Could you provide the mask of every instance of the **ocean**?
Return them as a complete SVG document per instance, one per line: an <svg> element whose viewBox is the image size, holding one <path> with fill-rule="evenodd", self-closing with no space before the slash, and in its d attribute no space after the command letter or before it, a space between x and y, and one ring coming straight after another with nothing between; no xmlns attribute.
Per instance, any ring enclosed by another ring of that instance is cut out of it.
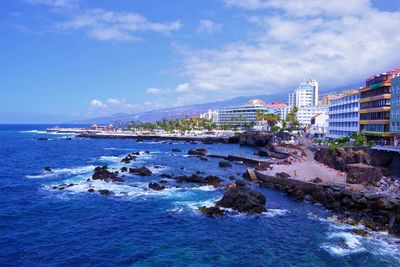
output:
<svg viewBox="0 0 400 267"><path fill-rule="evenodd" d="M329 219L333 214L320 206L292 199L277 191L251 186L266 196L268 210L265 214L248 216L228 210L223 218L209 218L198 212L200 206L210 206L223 196L224 188L183 184L177 188L173 180L169 180L164 191L154 191L147 188L150 181L160 181L160 174L190 175L198 171L208 175L216 175L225 180L232 176L239 178L245 169L244 165L235 162L231 168L218 168L218 159L201 160L187 155L187 150L206 146L210 153L220 154L253 155L255 149L234 144L192 144L175 141L171 144L155 141L146 141L139 143L134 140L95 140L74 138L70 135L46 134L45 129L53 125L0 125L0 266L245 266L400 266L400 240L382 232L372 232L372 237L362 237L351 233L355 227L336 223ZM109 183L101 181L87 181L96 166L106 165L111 169L117 170L125 165L119 162L127 153L149 150L130 165L139 167L146 166L152 170L153 175L149 177L126 175L124 184ZM112 191L113 195L107 196L88 192L89 184L96 189L106 189ZM75 184L62 190L52 188L63 184ZM48 165L53 171L47 174L42 170ZM172 148L180 149L182 153L171 153ZM37 138L49 138L44 141Z"/></svg>

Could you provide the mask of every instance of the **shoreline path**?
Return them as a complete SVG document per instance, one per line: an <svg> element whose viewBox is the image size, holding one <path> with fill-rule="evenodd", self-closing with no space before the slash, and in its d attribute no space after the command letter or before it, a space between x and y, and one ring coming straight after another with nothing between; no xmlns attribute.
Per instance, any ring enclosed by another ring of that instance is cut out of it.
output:
<svg viewBox="0 0 400 267"><path fill-rule="evenodd" d="M272 176L276 176L276 173L283 172L287 173L291 176L290 178L302 181L309 182L317 177L321 179L324 184L339 185L344 186L346 181L346 175L326 166L323 164L318 162L314 159L314 155L312 151L308 147L302 146L303 149L307 157L299 160L293 160L291 165L280 165L274 164L272 170L262 171L262 173Z"/></svg>

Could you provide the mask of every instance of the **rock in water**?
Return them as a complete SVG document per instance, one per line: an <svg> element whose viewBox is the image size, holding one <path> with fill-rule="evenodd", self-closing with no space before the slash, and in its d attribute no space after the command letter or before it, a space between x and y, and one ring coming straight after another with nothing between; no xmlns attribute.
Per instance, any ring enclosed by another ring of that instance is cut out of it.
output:
<svg viewBox="0 0 400 267"><path fill-rule="evenodd" d="M165 189L165 186L161 185L157 183L149 183L148 187L151 189L152 189L156 191L160 191Z"/></svg>
<svg viewBox="0 0 400 267"><path fill-rule="evenodd" d="M110 195L113 193L111 191L104 189L106 190L99 190L99 193L102 195Z"/></svg>
<svg viewBox="0 0 400 267"><path fill-rule="evenodd" d="M130 163L133 161L135 161L137 157L131 154L128 155L122 159L121 158L121 163L129 164Z"/></svg>
<svg viewBox="0 0 400 267"><path fill-rule="evenodd" d="M216 202L216 207L232 208L233 209L240 212L252 214L266 212L267 210L265 206L266 202L266 199L264 195L248 188L242 187L237 187L226 191L222 199Z"/></svg>
<svg viewBox="0 0 400 267"><path fill-rule="evenodd" d="M199 211L208 216L213 217L222 217L224 215L224 211L222 210L218 207L209 207L201 206L203 207L199 207Z"/></svg>
<svg viewBox="0 0 400 267"><path fill-rule="evenodd" d="M48 167L44 167L44 171L47 172L52 172L52 169L51 168L47 166Z"/></svg>
<svg viewBox="0 0 400 267"><path fill-rule="evenodd" d="M223 168L232 167L232 164L226 161L220 161L219 163L219 167Z"/></svg>
<svg viewBox="0 0 400 267"><path fill-rule="evenodd" d="M142 168L129 168L129 173L141 176L150 176L152 173L149 169L145 167L140 167Z"/></svg>
<svg viewBox="0 0 400 267"><path fill-rule="evenodd" d="M179 153L182 151L179 149L174 148L173 147L172 152L176 152Z"/></svg>
<svg viewBox="0 0 400 267"><path fill-rule="evenodd" d="M205 148L202 148L198 149L192 149L188 151L188 155L194 155L201 156L205 156L207 152L207 149Z"/></svg>
<svg viewBox="0 0 400 267"><path fill-rule="evenodd" d="M94 174L92 175L92 179L94 180L98 180L118 182L123 182L125 181L121 178L117 176L119 174L116 172L112 172L108 171L107 166L104 166L100 167L96 167L94 170Z"/></svg>

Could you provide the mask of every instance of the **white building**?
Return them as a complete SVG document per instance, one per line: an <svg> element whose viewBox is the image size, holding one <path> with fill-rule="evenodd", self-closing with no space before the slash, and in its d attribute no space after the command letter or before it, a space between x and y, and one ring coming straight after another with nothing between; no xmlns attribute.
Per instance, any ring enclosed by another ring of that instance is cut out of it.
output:
<svg viewBox="0 0 400 267"><path fill-rule="evenodd" d="M219 112L217 110L213 110L209 109L207 112L200 114L200 118L204 119L209 120L216 123L218 122L218 118Z"/></svg>
<svg viewBox="0 0 400 267"><path fill-rule="evenodd" d="M318 93L319 95L318 88L318 83L316 80L310 79L304 82L300 83L299 87L295 90L294 91L289 93L289 95L288 102L289 106L303 107L304 106L317 106L318 104Z"/></svg>
<svg viewBox="0 0 400 267"><path fill-rule="evenodd" d="M326 137L333 138L346 137L350 136L354 133L359 133L359 107L360 93L352 93L354 94L349 94L337 99L331 101L329 107L329 131Z"/></svg>
<svg viewBox="0 0 400 267"><path fill-rule="evenodd" d="M329 125L329 115L326 113L319 113L311 118L311 125L308 131L307 132L313 136L318 138L322 138L327 134Z"/></svg>
<svg viewBox="0 0 400 267"><path fill-rule="evenodd" d="M265 107L265 102L261 100L256 99L250 101L246 104L241 106L230 107L226 107L220 110L219 111L217 124L220 126L225 125L234 125L241 126L255 124L258 122L256 116L257 112L268 113L268 108Z"/></svg>
<svg viewBox="0 0 400 267"><path fill-rule="evenodd" d="M326 106L300 106L302 107L298 107L297 118L297 119L300 124L301 125L305 126L306 125L311 125L311 119L318 114L327 114L328 112L328 107Z"/></svg>

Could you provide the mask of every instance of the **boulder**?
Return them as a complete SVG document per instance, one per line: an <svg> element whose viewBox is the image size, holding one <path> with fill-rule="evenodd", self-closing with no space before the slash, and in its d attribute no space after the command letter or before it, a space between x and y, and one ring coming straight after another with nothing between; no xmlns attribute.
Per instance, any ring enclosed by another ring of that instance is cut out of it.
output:
<svg viewBox="0 0 400 267"><path fill-rule="evenodd" d="M198 149L192 149L188 151L188 155L194 155L201 156L205 156L207 152L207 149L205 148L202 148Z"/></svg>
<svg viewBox="0 0 400 267"><path fill-rule="evenodd" d="M101 167L96 167L94 170L94 174L92 175L92 179L95 180L100 180L110 182L108 181L119 182L124 182L124 180L122 178L118 177L118 172L109 172L107 166L103 166Z"/></svg>
<svg viewBox="0 0 400 267"><path fill-rule="evenodd" d="M311 180L312 183L320 183L324 181L320 178L318 177L317 177Z"/></svg>
<svg viewBox="0 0 400 267"><path fill-rule="evenodd" d="M44 166L44 171L47 172L52 172L52 169L50 167L46 166L45 168Z"/></svg>
<svg viewBox="0 0 400 267"><path fill-rule="evenodd" d="M160 174L159 176L163 178L170 178L168 179L173 178L173 176L169 174Z"/></svg>
<svg viewBox="0 0 400 267"><path fill-rule="evenodd" d="M128 154L127 156L122 159L121 158L121 163L129 164L130 163L133 161L135 161L137 157L131 154Z"/></svg>
<svg viewBox="0 0 400 267"><path fill-rule="evenodd" d="M140 176L150 176L152 173L149 169L145 167L140 167L142 168L129 168L129 173Z"/></svg>
<svg viewBox="0 0 400 267"><path fill-rule="evenodd" d="M222 217L224 215L224 211L222 210L218 207L209 207L201 206L203 207L199 207L199 211L206 215L210 217Z"/></svg>
<svg viewBox="0 0 400 267"><path fill-rule="evenodd" d="M247 183L243 180L236 180L235 182L236 186L243 187L247 185Z"/></svg>
<svg viewBox="0 0 400 267"><path fill-rule="evenodd" d="M373 184L374 185L381 180L383 175L381 170L378 168L369 165L363 164L357 163L359 164L348 164L347 167L348 170L346 182L352 184L360 184L369 185Z"/></svg>
<svg viewBox="0 0 400 267"><path fill-rule="evenodd" d="M92 188L91 188L87 190L89 191L88 192L92 193L96 191Z"/></svg>
<svg viewBox="0 0 400 267"><path fill-rule="evenodd" d="M121 170L121 172L127 172L128 171L127 167L123 167L119 170Z"/></svg>
<svg viewBox="0 0 400 267"><path fill-rule="evenodd" d="M171 151L174 152L179 153L182 151L179 149L173 148Z"/></svg>
<svg viewBox="0 0 400 267"><path fill-rule="evenodd" d="M148 187L153 190L158 191L164 190L165 188L166 187L157 183L149 183Z"/></svg>
<svg viewBox="0 0 400 267"><path fill-rule="evenodd" d="M218 186L222 181L219 177L215 176L208 176L204 178L196 174L192 174L194 175L188 176L184 175L177 178L176 181L179 183L185 182L202 184L206 184L216 186Z"/></svg>
<svg viewBox="0 0 400 267"><path fill-rule="evenodd" d="M225 192L225 193L221 200L216 202L216 207L230 208L240 212L252 214L262 213L267 211L265 206L266 202L266 199L264 195L248 188L242 187L236 187Z"/></svg>
<svg viewBox="0 0 400 267"><path fill-rule="evenodd" d="M46 141L50 139L46 138L37 138L37 140L42 141Z"/></svg>
<svg viewBox="0 0 400 267"><path fill-rule="evenodd" d="M281 178L288 178L292 177L288 174L284 172L278 172L280 173L276 173L276 177Z"/></svg>
<svg viewBox="0 0 400 267"><path fill-rule="evenodd" d="M104 189L103 190L99 190L99 193L102 195L110 195L113 193L111 191Z"/></svg>

